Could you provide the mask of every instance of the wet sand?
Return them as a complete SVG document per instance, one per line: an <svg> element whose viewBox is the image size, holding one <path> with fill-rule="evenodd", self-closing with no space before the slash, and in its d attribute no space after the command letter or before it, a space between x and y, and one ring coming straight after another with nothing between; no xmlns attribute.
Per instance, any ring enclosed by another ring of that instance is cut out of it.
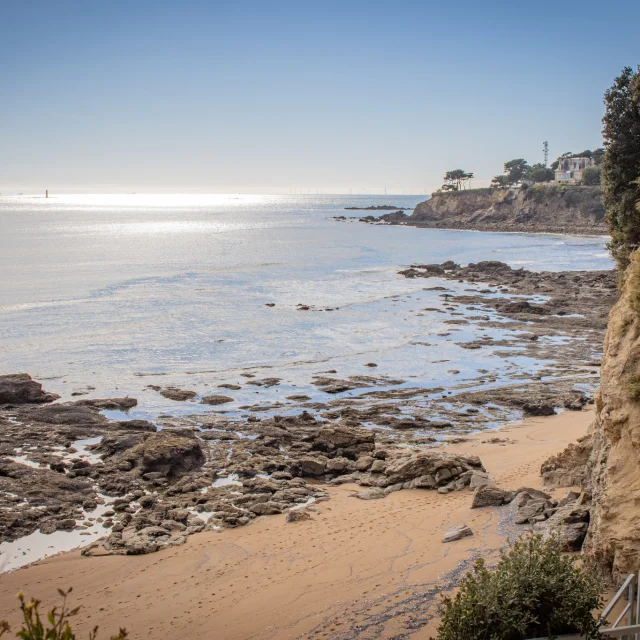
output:
<svg viewBox="0 0 640 640"><path fill-rule="evenodd" d="M329 487L331 500L317 504L312 520L285 525L285 515L262 517L248 526L217 533L194 534L184 546L145 556L82 557L76 550L0 577L0 612L16 625L16 593L21 590L42 600L47 607L57 602L56 588L74 586L73 605L83 605L73 630L81 636L98 623L103 638L125 625L134 640L160 637L168 640L209 639L223 640L346 639L428 638L434 631L438 590L450 588L475 557L494 557L507 538L521 530L511 525L510 507L470 510L471 493L467 490L446 495L426 490L406 490L390 494L384 500L360 501L349 496L357 486ZM474 434L467 442L447 446L450 452L478 455L497 484L508 490L522 486L541 487L540 463L585 433L594 413L590 410L527 420L495 432ZM447 545L440 542L448 526L468 524L476 535ZM495 435L514 441L506 445L482 443Z"/></svg>

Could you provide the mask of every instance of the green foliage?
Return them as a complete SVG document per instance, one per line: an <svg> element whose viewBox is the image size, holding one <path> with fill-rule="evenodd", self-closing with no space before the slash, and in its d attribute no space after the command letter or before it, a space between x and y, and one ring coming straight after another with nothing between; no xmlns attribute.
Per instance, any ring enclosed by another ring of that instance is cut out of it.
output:
<svg viewBox="0 0 640 640"><path fill-rule="evenodd" d="M69 624L69 618L77 614L80 608L69 609L67 605L67 598L72 590L71 587L68 591L58 590L62 598L61 608L55 607L47 613L46 620L49 624L43 623L39 611L40 601L32 599L27 602L22 593L18 594L23 621L21 630L15 636L21 640L76 640L76 636L72 631ZM0 626L0 638L11 629L6 621L1 621ZM128 635L125 629L120 629L119 634L110 640L126 640ZM98 626L89 635L89 640L96 640Z"/></svg>
<svg viewBox="0 0 640 640"><path fill-rule="evenodd" d="M491 184L498 188L505 188L509 187L511 183L510 184L509 178L505 175L499 175L492 178Z"/></svg>
<svg viewBox="0 0 640 640"><path fill-rule="evenodd" d="M524 177L525 173L530 167L524 159L520 158L509 161L504 164L504 170L509 180L510 184L516 184Z"/></svg>
<svg viewBox="0 0 640 640"><path fill-rule="evenodd" d="M630 254L640 245L640 211L637 206L640 196L640 186L637 181L640 176L640 66L635 72L627 66L605 94L605 110L603 135L605 142L605 153L601 164L602 174L601 179L606 215L612 237L609 247L621 270L628 266Z"/></svg>
<svg viewBox="0 0 640 640"><path fill-rule="evenodd" d="M442 187L442 191L458 191L468 187L472 178L474 177L474 173L469 173L461 169L456 169L454 170L447 171L444 177L444 183Z"/></svg>
<svg viewBox="0 0 640 640"><path fill-rule="evenodd" d="M523 178L531 183L541 183L553 181L555 175L554 171L546 167L540 163L535 164L526 168L524 173Z"/></svg>
<svg viewBox="0 0 640 640"><path fill-rule="evenodd" d="M592 166L584 169L582 173L582 184L588 186L592 186L601 184L601 170L599 166Z"/></svg>
<svg viewBox="0 0 640 640"><path fill-rule="evenodd" d="M593 151L589 150L585 150L579 153L575 153L569 152L563 154L550 165L550 169L554 171L558 169L560 160L567 158L583 157L592 158L595 162L597 167L600 165L605 152L604 148L599 148Z"/></svg>
<svg viewBox="0 0 640 640"><path fill-rule="evenodd" d="M494 571L489 571L481 558L476 562L473 569L458 584L459 589L455 596L443 598L440 610L441 620L438 629L438 640L516 640L579 633L588 639L600 638L599 628L603 620L593 618L592 611L602 608L604 587L597 576L586 568L576 566L572 557L562 553L561 546L555 537L544 542L538 534L520 537L503 555Z"/></svg>
<svg viewBox="0 0 640 640"><path fill-rule="evenodd" d="M552 170L548 169L539 163L531 166L523 159L521 158L509 161L504 164L505 175L494 176L491 184L499 188L506 188L525 180L531 183L539 183L553 180L554 174Z"/></svg>

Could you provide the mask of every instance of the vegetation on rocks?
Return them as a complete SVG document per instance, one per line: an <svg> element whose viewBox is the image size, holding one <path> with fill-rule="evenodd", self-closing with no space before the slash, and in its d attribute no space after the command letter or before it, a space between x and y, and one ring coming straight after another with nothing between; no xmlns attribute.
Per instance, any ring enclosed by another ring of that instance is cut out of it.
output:
<svg viewBox="0 0 640 640"><path fill-rule="evenodd" d="M444 191L454 191L452 192L463 190L469 188L471 179L473 179L474 174L461 169L457 169L453 170L447 171L444 177L444 185L440 188Z"/></svg>
<svg viewBox="0 0 640 640"><path fill-rule="evenodd" d="M601 169L598 165L593 167L588 167L583 171L582 178L582 185L587 186L593 186L601 184Z"/></svg>
<svg viewBox="0 0 640 640"><path fill-rule="evenodd" d="M603 121L604 125L603 134L606 150L602 163L602 187L607 219L611 235L610 249L619 266L622 273L629 263L629 255L640 246L640 210L637 205L640 200L640 185L638 181L640 177L640 66L635 72L627 66L604 96L606 111Z"/></svg>
<svg viewBox="0 0 640 640"><path fill-rule="evenodd" d="M503 554L495 569L490 571L482 559L477 561L473 569L458 584L459 589L454 597L445 597L441 605L441 620L438 629L438 640L517 640L540 637L553 637L563 634L578 633L587 639L598 638L601 619L593 617L592 611L602 608L603 584L589 568L576 566L573 558L563 553L557 538L551 537L545 541L539 535L529 535L519 539Z"/></svg>
<svg viewBox="0 0 640 640"><path fill-rule="evenodd" d="M80 606L69 610L67 599L72 590L72 587L68 591L58 590L62 600L62 604L59 608L55 607L47 613L44 623L39 612L40 601L32 599L27 601L22 593L17 594L23 618L21 629L17 632L15 637L24 640L76 640L77 636L73 633L68 620L79 612ZM0 621L0 638L11 631L10 625L5 621ZM116 636L112 636L110 640L126 640L128 634L126 630L121 628ZM95 627L89 634L89 640L95 640L99 627Z"/></svg>

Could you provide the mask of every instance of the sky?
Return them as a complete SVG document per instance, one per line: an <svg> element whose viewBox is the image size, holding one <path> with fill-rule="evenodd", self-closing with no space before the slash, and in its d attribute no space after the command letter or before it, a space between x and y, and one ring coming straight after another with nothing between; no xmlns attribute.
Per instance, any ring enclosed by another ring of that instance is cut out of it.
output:
<svg viewBox="0 0 640 640"><path fill-rule="evenodd" d="M0 193L67 192L348 193L425 193L440 187L445 170L460 168L475 173L474 186L486 186L508 160L521 157L532 163L542 161L542 142L548 140L552 159L564 152L601 147L602 95L623 67L640 65L640 3L636 0L519 3L514 1L458 0L456 4L430 0L281 2L277 0L245 1L154 0L0 1Z"/></svg>

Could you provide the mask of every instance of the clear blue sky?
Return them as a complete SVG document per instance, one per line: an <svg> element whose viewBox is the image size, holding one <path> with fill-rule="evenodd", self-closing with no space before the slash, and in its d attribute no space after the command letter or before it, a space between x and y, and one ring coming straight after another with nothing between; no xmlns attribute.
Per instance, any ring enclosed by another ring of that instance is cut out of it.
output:
<svg viewBox="0 0 640 640"><path fill-rule="evenodd" d="M502 162L517 157L540 162L542 142L548 139L552 156L601 145L602 94L622 68L640 63L640 2L636 0L534 2L465 0L455 3L401 0L387 1L192 1L8 0L0 4L0 190L117 191L287 192L297 190L420 192L437 188L445 170L456 167L476 172L478 187L502 170Z"/></svg>

